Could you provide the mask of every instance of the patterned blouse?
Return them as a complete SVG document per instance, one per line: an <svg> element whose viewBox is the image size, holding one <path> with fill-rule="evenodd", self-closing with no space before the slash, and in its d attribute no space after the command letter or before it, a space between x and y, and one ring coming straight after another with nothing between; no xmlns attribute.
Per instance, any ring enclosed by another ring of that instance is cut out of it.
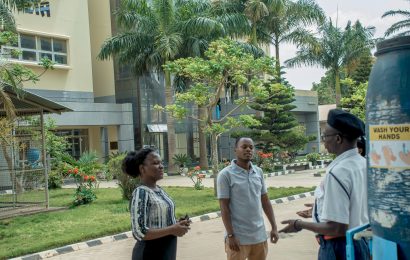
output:
<svg viewBox="0 0 410 260"><path fill-rule="evenodd" d="M165 191L158 186L155 190L149 188L145 186L141 185L134 190L130 208L131 210L131 220L133 236L138 240L142 240L150 228L157 229L166 227L176 223L175 214L175 207L174 203Z"/></svg>

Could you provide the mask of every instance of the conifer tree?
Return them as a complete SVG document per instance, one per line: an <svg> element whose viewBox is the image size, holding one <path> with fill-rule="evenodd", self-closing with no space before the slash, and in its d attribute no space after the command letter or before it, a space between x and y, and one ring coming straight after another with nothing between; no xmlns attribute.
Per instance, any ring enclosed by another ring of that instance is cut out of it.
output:
<svg viewBox="0 0 410 260"><path fill-rule="evenodd" d="M249 107L257 111L263 111L263 117L257 119L262 123L257 126L250 126L250 130L240 131L231 134L232 137L244 136L248 136L252 138L260 149L269 152L285 151L294 156L298 150L302 149L311 138L306 136L305 130L301 128L295 116L291 111L296 107L293 103L295 100L294 88L289 84L283 76L275 78L264 84L265 90L270 94L266 97L257 98Z"/></svg>

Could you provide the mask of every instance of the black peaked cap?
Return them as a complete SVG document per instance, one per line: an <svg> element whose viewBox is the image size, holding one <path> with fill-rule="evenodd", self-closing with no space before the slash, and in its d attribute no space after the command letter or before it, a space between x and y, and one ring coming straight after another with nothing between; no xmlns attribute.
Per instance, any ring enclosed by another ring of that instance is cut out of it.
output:
<svg viewBox="0 0 410 260"><path fill-rule="evenodd" d="M327 121L328 125L339 131L344 135L349 136L355 138L365 135L365 125L363 121L354 115L345 111L338 109L333 109L329 111L329 112Z"/></svg>

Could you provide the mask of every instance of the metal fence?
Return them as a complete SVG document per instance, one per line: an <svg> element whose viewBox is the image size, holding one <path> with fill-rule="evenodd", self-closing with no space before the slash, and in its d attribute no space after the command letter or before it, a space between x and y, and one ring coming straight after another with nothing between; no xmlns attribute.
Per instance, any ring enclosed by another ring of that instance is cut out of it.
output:
<svg viewBox="0 0 410 260"><path fill-rule="evenodd" d="M48 207L47 168L44 145L45 145L45 135L43 125L43 119L42 114L20 117L11 123L4 118L0 118L0 147L0 218L5 216L18 214L24 211L28 211Z"/></svg>

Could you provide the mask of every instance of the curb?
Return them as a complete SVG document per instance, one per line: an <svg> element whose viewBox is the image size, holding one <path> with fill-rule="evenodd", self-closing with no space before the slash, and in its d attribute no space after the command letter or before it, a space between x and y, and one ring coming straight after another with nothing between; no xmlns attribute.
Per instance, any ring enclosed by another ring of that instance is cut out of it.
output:
<svg viewBox="0 0 410 260"><path fill-rule="evenodd" d="M264 174L263 174L265 178L268 177L274 177L283 175L292 174L296 172L296 171L292 169L293 170L287 170L283 171L275 172Z"/></svg>
<svg viewBox="0 0 410 260"><path fill-rule="evenodd" d="M10 259L8 260L35 260L44 259L68 253L74 252L79 250L113 242L119 241L130 238L133 238L132 231L121 233L114 235L98 238L83 242L81 242L57 248L23 256ZM313 191L271 200L271 204L273 205L285 203L288 203L295 200L314 196L314 192ZM213 212L191 218L192 223L201 222L217 218L221 216L220 210L216 212Z"/></svg>

